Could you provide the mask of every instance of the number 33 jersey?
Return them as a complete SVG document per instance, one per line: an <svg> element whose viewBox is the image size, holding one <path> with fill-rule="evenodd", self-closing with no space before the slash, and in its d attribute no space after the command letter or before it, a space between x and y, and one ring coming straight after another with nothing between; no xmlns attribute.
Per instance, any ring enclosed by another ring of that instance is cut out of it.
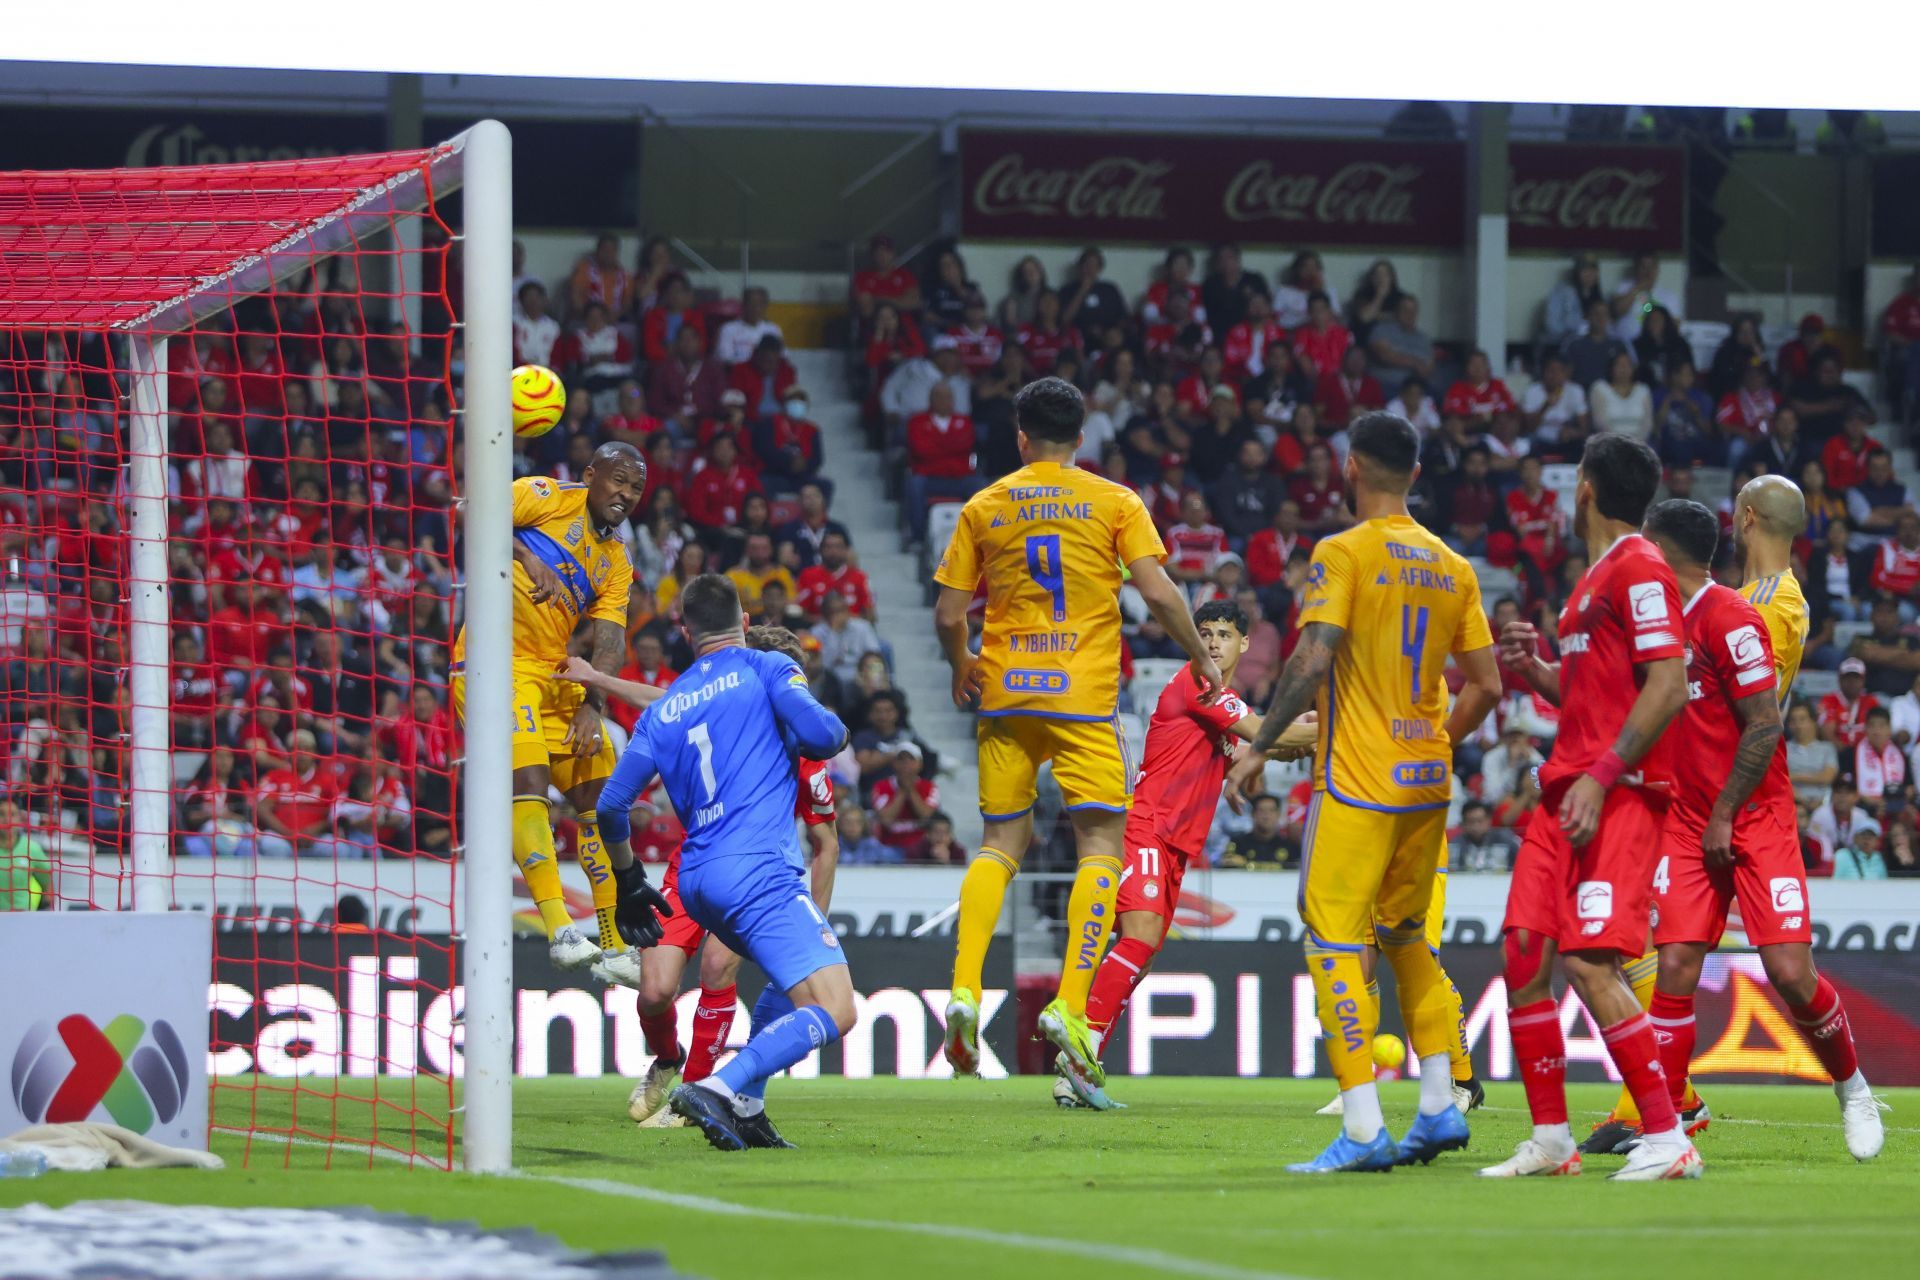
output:
<svg viewBox="0 0 1920 1280"><path fill-rule="evenodd" d="M1452 748L1444 728L1450 699L1444 674L1449 655L1490 647L1492 639L1475 574L1468 561L1407 515L1370 520L1320 542L1313 550L1298 625L1332 624L1346 631L1318 700L1320 734L1315 761L1315 789L1349 805L1398 813L1448 805Z"/></svg>
<svg viewBox="0 0 1920 1280"><path fill-rule="evenodd" d="M934 577L942 585L971 593L984 577L988 595L981 653L982 715L1105 721L1116 715L1122 635L1118 596L1123 566L1144 558L1165 559L1166 550L1142 501L1132 490L1076 467L1038 461L1002 478L969 500Z"/></svg>

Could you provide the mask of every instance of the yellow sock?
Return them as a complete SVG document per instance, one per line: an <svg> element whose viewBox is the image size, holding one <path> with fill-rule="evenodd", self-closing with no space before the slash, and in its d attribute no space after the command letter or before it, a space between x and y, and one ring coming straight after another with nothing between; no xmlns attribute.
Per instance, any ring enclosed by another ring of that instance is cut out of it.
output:
<svg viewBox="0 0 1920 1280"><path fill-rule="evenodd" d="M1009 884L1018 871L1018 862L999 850L983 847L967 868L960 892L960 906L956 923L957 947L952 988L969 990L978 1000L982 991L984 961Z"/></svg>
<svg viewBox="0 0 1920 1280"><path fill-rule="evenodd" d="M617 902L617 888L612 872L612 866L599 832L596 811L588 810L577 814L579 837L577 858L590 883L599 935L598 942L604 952L619 953L629 949L620 936L614 922L614 913Z"/></svg>
<svg viewBox="0 0 1920 1280"><path fill-rule="evenodd" d="M1457 1082L1472 1080L1474 1073L1472 1061L1466 1046L1466 1034L1463 999L1455 983L1442 967L1442 974L1448 1001L1452 1034L1449 1047L1451 1077Z"/></svg>
<svg viewBox="0 0 1920 1280"><path fill-rule="evenodd" d="M1078 865L1069 900L1066 949L1058 995L1072 1014L1083 1015L1094 976L1114 927L1115 905L1122 866L1118 857L1083 857Z"/></svg>
<svg viewBox="0 0 1920 1280"><path fill-rule="evenodd" d="M515 796L512 802L512 846L515 859L538 909L549 938L574 922L565 907L556 859L548 802L542 797Z"/></svg>
<svg viewBox="0 0 1920 1280"><path fill-rule="evenodd" d="M1447 995L1447 978L1427 944L1424 925L1408 930L1378 928L1377 935L1384 955L1395 972L1398 1001L1409 1032L1414 1056L1424 1058L1451 1051L1457 1032L1457 1014Z"/></svg>
<svg viewBox="0 0 1920 1280"><path fill-rule="evenodd" d="M1658 970L1658 956L1656 951L1650 951L1624 965L1623 972L1642 1011L1650 1008ZM1641 1116L1631 1094L1623 1085L1612 1112L1616 1118L1629 1123L1637 1123Z"/></svg>
<svg viewBox="0 0 1920 1280"><path fill-rule="evenodd" d="M1322 947L1309 940L1306 946L1307 962L1316 993L1316 1005L1323 1030L1328 1057L1342 1091L1374 1081L1372 1042L1378 1028L1377 985L1373 999L1367 998L1368 985L1358 951L1340 951Z"/></svg>

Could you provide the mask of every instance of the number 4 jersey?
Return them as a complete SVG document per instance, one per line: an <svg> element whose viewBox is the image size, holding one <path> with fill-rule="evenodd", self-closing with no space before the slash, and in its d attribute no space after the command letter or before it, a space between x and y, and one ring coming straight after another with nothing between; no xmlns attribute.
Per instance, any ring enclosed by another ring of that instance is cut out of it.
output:
<svg viewBox="0 0 1920 1280"><path fill-rule="evenodd" d="M1371 520L1319 542L1314 551L1299 617L1300 627L1329 622L1346 631L1318 700L1320 735L1316 757L1315 789L1353 806L1392 813L1443 807L1449 803L1451 746L1444 728L1450 699L1444 675L1449 655L1490 647L1492 639L1474 570L1467 560L1406 515Z"/></svg>
<svg viewBox="0 0 1920 1280"><path fill-rule="evenodd" d="M1165 559L1166 550L1143 503L1132 490L1076 467L1038 461L1004 477L969 500L935 575L941 585L972 593L983 576L987 584L987 607L981 653L984 681L981 715L1018 715L1070 720L1105 721L1116 715L1122 634L1117 592L1123 579L1121 566L1144 558Z"/></svg>

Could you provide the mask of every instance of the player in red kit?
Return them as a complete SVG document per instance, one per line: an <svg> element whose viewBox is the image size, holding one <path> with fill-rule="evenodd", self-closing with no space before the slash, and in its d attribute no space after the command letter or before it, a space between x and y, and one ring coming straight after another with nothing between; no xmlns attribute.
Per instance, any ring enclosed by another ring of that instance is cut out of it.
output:
<svg viewBox="0 0 1920 1280"><path fill-rule="evenodd" d="M1714 582L1709 573L1718 538L1718 520L1707 507L1675 498L1653 507L1644 530L1674 571L1684 603L1689 698L1676 732L1685 749L1674 752L1674 788L1653 877L1658 975L1650 1009L1672 1102L1680 1107L1695 1039L1694 998L1706 953L1717 945L1736 897L1745 931L1812 1051L1831 1075L1840 1102L1847 1148L1858 1161L1876 1157L1885 1139L1879 1104L1861 1073L1845 1009L1835 988L1814 969L1810 905L1798 837L1795 800L1782 743L1778 680L1768 627L1756 607L1737 591Z"/></svg>
<svg viewBox="0 0 1920 1280"><path fill-rule="evenodd" d="M1172 921L1187 863L1202 848L1218 804L1229 761L1238 747L1258 733L1263 719L1230 689L1209 705L1189 666L1183 666L1160 695L1149 726L1144 755L1124 833L1124 862L1115 905L1118 935L1097 969L1086 1007L1089 1026L1101 1046L1161 947ZM1221 669L1224 688L1248 645L1249 620L1234 602L1215 601L1197 608L1193 617L1204 647ZM1118 1106L1103 1091L1062 1068L1053 1089L1056 1101L1065 1106L1083 1105L1103 1110ZM1309 713L1288 728L1278 741L1276 756L1294 758L1313 747L1317 732L1317 719Z"/></svg>
<svg viewBox="0 0 1920 1280"><path fill-rule="evenodd" d="M1610 433L1590 438L1576 478L1574 533L1586 543L1590 564L1559 618L1557 667L1537 658L1532 625L1510 622L1500 636L1503 661L1563 712L1551 758L1538 772L1543 804L1514 863L1503 930L1510 1033L1533 1119L1533 1133L1508 1160L1480 1172L1489 1177L1578 1174L1582 1164L1567 1122L1564 1038L1551 985L1554 956L1602 1030L1607 1049L1639 1107L1646 1136L1613 1178L1632 1181L1699 1176L1701 1159L1681 1127L1664 1078L1655 1032L1622 973L1622 959L1640 956L1647 938L1654 859L1672 787L1672 745L1661 737L1687 701L1682 608L1673 572L1639 529L1660 482L1660 460L1645 443Z"/></svg>
<svg viewBox="0 0 1920 1280"><path fill-rule="evenodd" d="M629 1096L628 1114L637 1124L662 1128L686 1127L686 1121L665 1107L677 1084L696 1082L713 1073L725 1048L737 1010L736 978L741 958L694 922L678 897L679 848L674 848L660 889L673 908L659 942L644 961L635 1002L643 1036L654 1061ZM812 855L812 895L822 914L828 909L839 852L834 786L823 762L797 759L796 819L804 823ZM644 708L661 695L661 689L604 675L577 661L566 674L600 689L613 698ZM681 1047L674 1004L687 963L698 952L700 992L689 1046ZM784 627L749 627L745 635L748 648L780 651L800 663L804 657L797 638Z"/></svg>

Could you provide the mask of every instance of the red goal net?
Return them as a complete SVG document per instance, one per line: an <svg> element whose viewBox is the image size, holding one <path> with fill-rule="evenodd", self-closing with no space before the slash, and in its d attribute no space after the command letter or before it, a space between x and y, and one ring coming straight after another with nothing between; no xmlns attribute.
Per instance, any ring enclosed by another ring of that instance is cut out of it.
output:
<svg viewBox="0 0 1920 1280"><path fill-rule="evenodd" d="M461 1037L454 955L459 838L447 665L462 594L450 513L461 478L453 376L461 358L446 190L457 170L458 143L418 152L217 167L0 174L0 656L7 766L0 836L12 850L1 909L58 911L168 908L208 913L215 935L209 1065L214 1148L244 1159L303 1162L394 1156L449 1167Z"/></svg>

